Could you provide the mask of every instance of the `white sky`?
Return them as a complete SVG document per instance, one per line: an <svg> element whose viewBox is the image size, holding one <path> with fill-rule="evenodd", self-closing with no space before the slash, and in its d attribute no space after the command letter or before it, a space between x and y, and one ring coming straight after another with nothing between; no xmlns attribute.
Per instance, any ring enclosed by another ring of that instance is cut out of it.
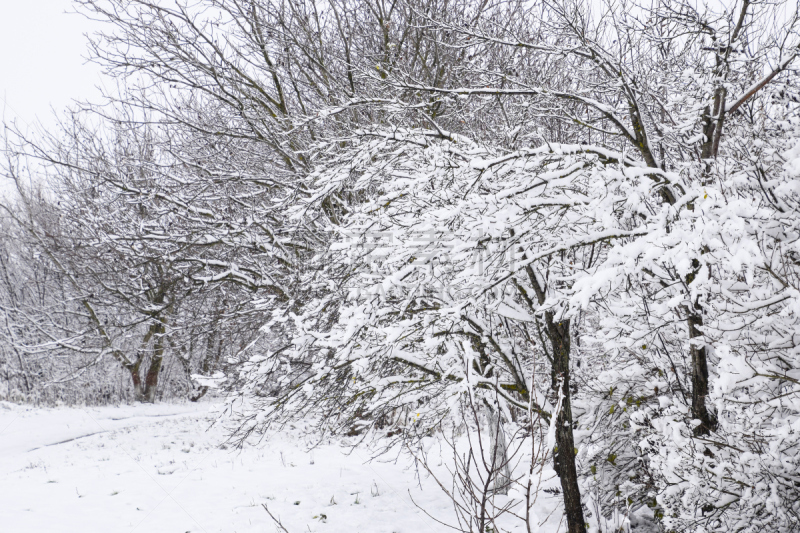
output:
<svg viewBox="0 0 800 533"><path fill-rule="evenodd" d="M12 122L25 131L36 129L38 123L47 129L55 124L53 110L61 111L73 100L97 100L99 96L98 86L102 82L99 68L93 64L86 64L87 40L84 35L99 27L99 23L94 23L75 13L71 0L0 0L0 122ZM13 191L12 181L0 178L0 198Z"/></svg>
<svg viewBox="0 0 800 533"><path fill-rule="evenodd" d="M66 12L75 11L70 0L0 0L0 111L7 122L16 119L20 126L33 125L38 118L46 125L53 122L51 109L62 110L73 99L88 99L97 98L98 92L95 88L100 82L99 68L92 64L86 64L86 39L84 35L98 26L80 15Z"/></svg>

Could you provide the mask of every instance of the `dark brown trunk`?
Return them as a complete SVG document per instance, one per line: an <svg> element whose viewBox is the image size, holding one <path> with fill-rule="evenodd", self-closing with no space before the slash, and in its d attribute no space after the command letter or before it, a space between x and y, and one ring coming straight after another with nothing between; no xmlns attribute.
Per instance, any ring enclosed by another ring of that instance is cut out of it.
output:
<svg viewBox="0 0 800 533"><path fill-rule="evenodd" d="M158 379L162 364L164 352L164 338L165 326L162 321L155 329L155 337L153 355L145 378L144 401L151 403L155 401L158 383Z"/></svg>
<svg viewBox="0 0 800 533"><path fill-rule="evenodd" d="M707 356L707 351L702 342L703 310L702 306L698 301L686 307L687 315L688 334L690 342L690 352L692 368L692 399L691 412L693 419L699 420L700 424L692 429L695 436L707 435L716 428L716 418L707 410L706 401L709 390L709 378ZM693 282L700 269L700 262L696 258L692 263L693 270L686 278L687 286Z"/></svg>
<svg viewBox="0 0 800 533"><path fill-rule="evenodd" d="M692 365L692 417L700 421L700 425L696 426L693 430L695 436L708 435L716 426L716 421L706 406L706 400L709 390L709 382L707 358L707 351L705 347L691 342L690 350ZM702 333L699 328L704 324L700 314L690 313L688 319L689 337L691 341L702 337Z"/></svg>
<svg viewBox="0 0 800 533"><path fill-rule="evenodd" d="M144 392L143 385L139 373L140 361L135 364L131 365L127 367L129 372L131 374L134 392L134 400L138 402L144 401Z"/></svg>
<svg viewBox="0 0 800 533"><path fill-rule="evenodd" d="M557 402L559 396L563 396L561 409L556 420L556 450L554 450L554 466L562 487L568 533L585 533L586 529L575 462L575 449L572 422L570 379L570 352L571 348L570 327L570 319L555 322L553 312L544 312L547 332L552 349L552 359L551 388ZM532 268L528 265L525 269L539 304L542 305L546 299L545 291ZM533 310L534 306L523 289L522 293Z"/></svg>
<svg viewBox="0 0 800 533"><path fill-rule="evenodd" d="M162 357L154 357L152 360L145 378L145 386L143 398L143 401L150 403L154 403L158 384L158 378L162 362Z"/></svg>
<svg viewBox="0 0 800 533"><path fill-rule="evenodd" d="M556 420L556 450L554 454L554 467L560 479L563 495L568 533L586 533L586 526L583 513L575 459L575 449L572 424L570 380L570 320L555 322L552 313L547 312L545 316L548 329L548 334L553 350L552 379L552 387L554 395L563 395L562 407Z"/></svg>
<svg viewBox="0 0 800 533"><path fill-rule="evenodd" d="M707 351L704 346L694 343L693 339L701 339L703 335L700 329L703 325L702 313L703 309L699 302L695 302L687 310L687 323L689 332L690 352L692 367L692 400L691 411L693 419L699 420L700 424L693 429L694 436L706 435L716 428L716 420L708 410L706 404L709 388L709 380L707 356ZM703 186L711 182L711 165L710 158L716 158L722 133L725 115L725 108L726 90L722 87L715 89L713 104L713 109L707 105L703 112L703 131L705 139L702 145L701 157L704 161L702 181ZM694 280L700 268L700 262L695 258L692 263L693 270L687 277L686 281L689 286ZM691 202L687 207L693 211L695 206ZM720 68L719 57L717 57L717 67Z"/></svg>

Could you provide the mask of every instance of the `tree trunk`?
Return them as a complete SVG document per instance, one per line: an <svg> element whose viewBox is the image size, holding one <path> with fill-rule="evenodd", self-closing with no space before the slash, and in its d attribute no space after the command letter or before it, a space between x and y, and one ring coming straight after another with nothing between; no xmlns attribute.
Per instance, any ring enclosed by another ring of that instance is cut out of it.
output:
<svg viewBox="0 0 800 533"><path fill-rule="evenodd" d="M137 361L136 363L129 366L127 368L130 373L131 374L134 392L134 400L138 402L144 402L144 390L142 384L141 378L139 374L139 369L142 361Z"/></svg>
<svg viewBox="0 0 800 533"><path fill-rule="evenodd" d="M699 420L700 424L693 429L693 435L698 436L706 435L716 428L716 418L707 410L706 399L709 389L709 377L706 347L691 342L695 339L700 339L703 335L699 328L703 326L702 305L697 301L687 307L687 323L689 332L691 363L692 361L692 400L691 411L693 419ZM722 131L725 112L726 89L720 87L715 90L713 111L708 105L703 112L704 133L706 139L702 146L701 158L705 163L702 180L703 185L710 184L712 179L710 158L716 158ZM701 266L698 259L692 259L692 272L685 277L687 286L693 282ZM693 203L688 203L687 208L693 212L694 208ZM700 253L706 253L705 249Z"/></svg>
<svg viewBox="0 0 800 533"><path fill-rule="evenodd" d="M575 449L572 424L570 380L570 320L564 320L556 323L552 313L546 312L545 317L553 353L551 384L553 392L556 396L563 395L562 407L556 420L556 450L554 454L554 467L560 479L563 495L568 533L586 533L586 526L581 501L575 457Z"/></svg>
<svg viewBox="0 0 800 533"><path fill-rule="evenodd" d="M212 331L207 338L206 350L201 369L202 375L208 375L213 360L215 368L220 358L222 349L222 344L219 340L219 325L220 311L217 311L215 318L211 326ZM190 401L195 402L202 398L210 389L206 386L201 386L196 395L190 397Z"/></svg>
<svg viewBox="0 0 800 533"><path fill-rule="evenodd" d="M142 401L149 403L154 403L158 384L158 378L162 363L162 357L153 357L153 358L147 372L145 380L145 387Z"/></svg>
<svg viewBox="0 0 800 533"><path fill-rule="evenodd" d="M164 322L160 321L151 325L143 339L142 343L137 354L136 362L126 366L131 375L133 384L135 401L140 402L153 403L156 395L159 375L161 368L165 349L164 336L166 329ZM143 384L140 373L141 367L146 357L147 346L153 337L155 337L152 356Z"/></svg>
<svg viewBox="0 0 800 533"><path fill-rule="evenodd" d="M144 401L150 403L154 403L157 390L159 374L161 369L164 353L164 338L165 326L163 322L159 322L154 331L155 337L153 355L145 378Z"/></svg>
<svg viewBox="0 0 800 533"><path fill-rule="evenodd" d="M491 465L494 478L492 488L493 492L497 494L507 495L511 484L511 474L509 464L508 451L500 413L495 406L488 406L488 418L490 434L490 444L492 451Z"/></svg>
<svg viewBox="0 0 800 533"><path fill-rule="evenodd" d="M696 338L699 342L703 336L701 329L703 325L703 308L699 301L686 305L688 333L690 344L690 352L692 367L692 399L691 412L693 419L699 420L700 424L693 429L694 436L706 435L716 428L716 418L707 410L706 401L709 390L709 377L707 357L707 351L704 345L693 342ZM693 269L686 277L687 286L693 282L700 269L700 262L695 258L692 262Z"/></svg>
<svg viewBox="0 0 800 533"><path fill-rule="evenodd" d="M700 420L700 424L693 429L694 436L708 435L716 426L716 420L706 407L706 400L709 390L709 380L706 348L691 342L690 350L692 365L692 403L691 410L693 419ZM694 339L702 338L702 333L699 328L704 324L700 314L690 313L688 319L689 336L690 342Z"/></svg>

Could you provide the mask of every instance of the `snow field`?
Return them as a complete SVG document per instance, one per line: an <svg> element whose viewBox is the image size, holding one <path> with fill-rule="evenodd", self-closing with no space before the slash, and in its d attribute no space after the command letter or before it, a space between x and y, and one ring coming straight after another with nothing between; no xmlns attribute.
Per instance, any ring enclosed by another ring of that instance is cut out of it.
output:
<svg viewBox="0 0 800 533"><path fill-rule="evenodd" d="M233 533L276 531L276 527L261 504L266 504L290 532L437 533L449 530L418 510L411 498L439 519L454 520L452 505L430 477L423 474L419 483L413 463L406 457L386 457L370 462L366 450L348 451L333 441L307 452L306 442L290 431L270 438L268 442L238 450L223 444L225 433L218 425L208 428L213 418L207 405L149 405L97 408L34 409L3 403L0 407L0 526L2 533L220 532Z"/></svg>

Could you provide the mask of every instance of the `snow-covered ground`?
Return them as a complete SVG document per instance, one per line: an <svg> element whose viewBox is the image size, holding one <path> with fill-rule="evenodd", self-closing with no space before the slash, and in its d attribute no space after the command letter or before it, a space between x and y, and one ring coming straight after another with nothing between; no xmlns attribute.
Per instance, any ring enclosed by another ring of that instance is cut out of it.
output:
<svg viewBox="0 0 800 533"><path fill-rule="evenodd" d="M412 462L403 457L371 461L365 451L350 451L332 442L309 451L299 435L288 432L272 436L267 443L238 450L222 445L225 435L219 426L210 427L209 405L144 405L97 408L34 409L0 402L0 529L3 533L214 532L271 532L277 530L262 504L280 519L289 532L436 533L450 530L425 516L414 501L431 514L450 522L453 518L452 506L431 478L418 479ZM555 531L556 518L542 530Z"/></svg>

